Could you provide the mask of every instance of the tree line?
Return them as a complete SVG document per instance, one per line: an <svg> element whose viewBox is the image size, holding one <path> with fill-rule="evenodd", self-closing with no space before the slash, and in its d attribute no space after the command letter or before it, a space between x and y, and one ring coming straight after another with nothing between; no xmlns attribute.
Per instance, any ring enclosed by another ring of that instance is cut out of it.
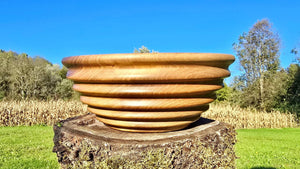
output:
<svg viewBox="0 0 300 169"><path fill-rule="evenodd" d="M59 65L51 63L45 59L40 57L31 57L25 53L19 54L12 51L8 51L0 50L0 100L6 99L7 100L37 99L39 100L60 99L67 99L78 98L79 95L80 94L72 90L73 82L66 78L67 68L63 66L61 69ZM134 53L154 53L157 52L153 50L151 51L143 45L140 49L134 49Z"/></svg>
<svg viewBox="0 0 300 169"><path fill-rule="evenodd" d="M286 69L280 67L280 46L281 42L279 36L273 29L270 20L263 19L256 22L249 31L242 34L237 41L233 44L233 48L240 63L241 75L234 77L233 83L223 86L225 87L217 92L218 97L217 101L238 105L242 107L252 107L258 109L263 109L269 111L276 109L276 110L295 112L300 116L300 57L297 48L290 50L295 56L295 61ZM78 96L78 94L72 90L73 83L66 78L67 69L56 64L52 64L48 61L40 57L30 57L26 54L18 54L14 52L0 50L0 99L37 99L41 100L54 99L70 99ZM143 46L138 49L134 49L134 53L154 53L158 51L150 51L147 47Z"/></svg>
<svg viewBox="0 0 300 169"><path fill-rule="evenodd" d="M52 64L48 61L40 57L35 57L33 58L24 53L18 55L16 52L0 50L0 99L14 99L18 100L23 99L37 99L41 100L54 99L68 99L74 96L75 93L72 91L72 87L73 83L66 78L67 69L64 67L60 68L60 65Z"/></svg>

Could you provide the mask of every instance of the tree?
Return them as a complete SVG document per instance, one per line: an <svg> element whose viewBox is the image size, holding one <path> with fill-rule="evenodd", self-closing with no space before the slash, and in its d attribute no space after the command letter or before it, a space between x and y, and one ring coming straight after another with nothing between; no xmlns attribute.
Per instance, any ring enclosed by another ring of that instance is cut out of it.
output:
<svg viewBox="0 0 300 169"><path fill-rule="evenodd" d="M11 53L13 52L7 53L1 49L0 52L0 100L7 96L9 90L10 78L9 78L11 73L10 72L10 63L13 58L15 54Z"/></svg>
<svg viewBox="0 0 300 169"><path fill-rule="evenodd" d="M241 67L243 72L242 79L244 79L244 92L249 93L254 92L258 92L258 97L254 97L254 100L249 102L260 108L264 108L266 99L265 93L267 92L265 86L265 82L267 78L272 78L272 74L276 73L279 68L279 54L280 40L278 34L273 31L271 23L267 19L263 19L256 22L253 26L248 33L243 33L239 38L238 43L234 43L233 46L239 59Z"/></svg>
<svg viewBox="0 0 300 169"><path fill-rule="evenodd" d="M298 64L291 64L288 69L288 82L287 93L283 99L284 101L282 102L283 104L284 105L280 107L291 112L295 112L299 118L300 116L300 65Z"/></svg>
<svg viewBox="0 0 300 169"><path fill-rule="evenodd" d="M134 53L158 53L158 52L153 50L150 52L150 50L146 47L142 45L142 47L138 49L135 48L134 51Z"/></svg>
<svg viewBox="0 0 300 169"><path fill-rule="evenodd" d="M227 85L224 81L224 87L221 89L217 91L216 92L217 97L216 102L227 101L228 101L228 99L230 94L230 90L231 88L227 86Z"/></svg>

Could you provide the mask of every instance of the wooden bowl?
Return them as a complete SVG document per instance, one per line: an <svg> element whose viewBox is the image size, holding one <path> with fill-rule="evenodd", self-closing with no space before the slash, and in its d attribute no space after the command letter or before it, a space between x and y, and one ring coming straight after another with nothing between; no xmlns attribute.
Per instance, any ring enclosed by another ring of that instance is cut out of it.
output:
<svg viewBox="0 0 300 169"><path fill-rule="evenodd" d="M62 63L69 68L67 78L74 81L73 89L81 93L80 101L88 105L88 110L96 115L97 119L101 121L112 128L124 131L137 132L164 132L182 129L200 118L200 115L209 108L208 104L214 101L216 97L215 91L221 89L223 85L223 78L230 76L228 67L234 60L234 56L226 54L198 53L142 53L132 54L116 54L86 55L69 57L63 58Z"/></svg>

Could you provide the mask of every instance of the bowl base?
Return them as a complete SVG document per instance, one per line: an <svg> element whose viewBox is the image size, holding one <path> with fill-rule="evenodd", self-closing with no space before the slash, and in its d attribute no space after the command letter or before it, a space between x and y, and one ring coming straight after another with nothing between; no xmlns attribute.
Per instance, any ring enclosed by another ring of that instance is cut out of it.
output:
<svg viewBox="0 0 300 169"><path fill-rule="evenodd" d="M173 127L175 128L161 129L139 129L123 128L112 126L110 126L106 124L105 125L111 128L116 130L129 132L144 133L157 133L168 132L180 130L186 128L188 125L189 127L189 124L181 126Z"/></svg>

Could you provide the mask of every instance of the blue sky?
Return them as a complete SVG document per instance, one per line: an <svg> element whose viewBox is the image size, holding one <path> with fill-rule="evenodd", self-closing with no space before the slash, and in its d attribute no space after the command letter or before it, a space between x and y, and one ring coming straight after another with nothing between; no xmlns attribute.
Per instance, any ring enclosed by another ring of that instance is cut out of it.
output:
<svg viewBox="0 0 300 169"><path fill-rule="evenodd" d="M132 53L134 49L144 45L149 48L161 52L201 52L235 54L232 48L233 44L243 32L247 32L257 20L268 18L273 24L274 29L278 32L282 41L281 50L281 65L286 68L293 61L294 57L290 52L292 48L300 46L300 1L294 0L262 0L240 1L225 0L195 1L185 0L179 1L161 0L135 1L131 0L115 1L94 1L90 0L80 1L55 0L49 1L43 0L28 0L24 1L8 0L1 0L0 21L0 49L14 51L18 53L26 53L32 56L40 56L54 63L61 64L62 57L89 54L124 53ZM229 68L234 76L238 74L238 67L237 62Z"/></svg>

